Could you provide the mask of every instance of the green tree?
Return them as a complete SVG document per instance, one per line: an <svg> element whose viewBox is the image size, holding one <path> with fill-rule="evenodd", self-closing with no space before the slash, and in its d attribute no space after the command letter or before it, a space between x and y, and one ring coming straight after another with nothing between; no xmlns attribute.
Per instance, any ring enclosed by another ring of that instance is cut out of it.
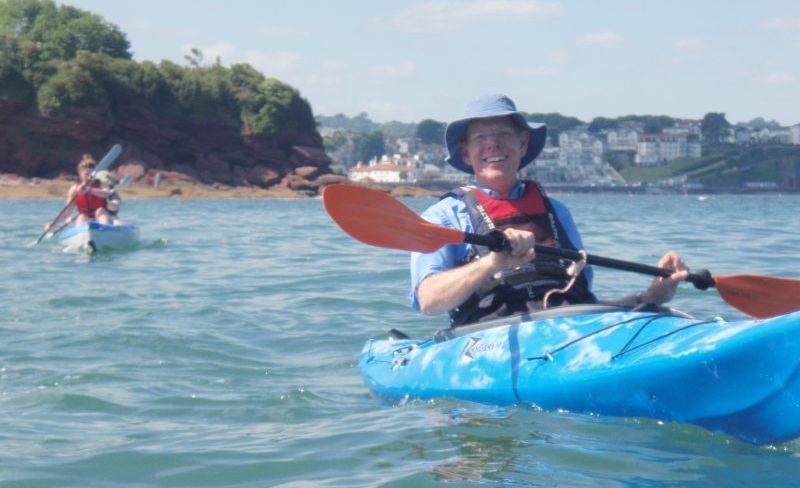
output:
<svg viewBox="0 0 800 488"><path fill-rule="evenodd" d="M597 133L603 130L605 130L619 127L619 122L615 119L608 118L604 117L596 117L591 121L589 125L588 130L593 133Z"/></svg>
<svg viewBox="0 0 800 488"><path fill-rule="evenodd" d="M565 116L558 113L528 113L524 115L525 119L531 122L538 122L546 124L548 137L554 145L558 145L558 138L561 132L584 124L584 122L574 117Z"/></svg>
<svg viewBox="0 0 800 488"><path fill-rule="evenodd" d="M52 0L7 0L0 3L0 34L10 35L34 43L41 51L45 59L57 59L66 60L71 59L81 50L107 54L112 57L131 58L130 45L124 33L115 25L94 14L66 5L57 6Z"/></svg>
<svg viewBox="0 0 800 488"><path fill-rule="evenodd" d="M423 119L417 126L415 134L424 144L431 144L435 143L440 144L444 144L444 136L446 124L430 119Z"/></svg>
<svg viewBox="0 0 800 488"><path fill-rule="evenodd" d="M189 63L189 65L196 68L201 66L203 62L204 56L201 50L195 47L190 49L190 54L184 55L184 59Z"/></svg>
<svg viewBox="0 0 800 488"><path fill-rule="evenodd" d="M380 158L385 152L385 145L383 133L380 131L373 131L357 140L355 153L356 159L363 162L367 162L374 158Z"/></svg>
<svg viewBox="0 0 800 488"><path fill-rule="evenodd" d="M643 130L645 134L659 134L663 132L663 126L655 121L649 121L644 124Z"/></svg>
<svg viewBox="0 0 800 488"><path fill-rule="evenodd" d="M645 127L654 132L649 133L662 133L664 128L673 127L677 120L668 116L660 115L662 116L642 115L628 115L615 119L621 122L635 122L644 124Z"/></svg>
<svg viewBox="0 0 800 488"><path fill-rule="evenodd" d="M731 124L726 119L724 113L714 113L712 112L705 115L701 122L701 135L704 142L709 145L718 145L722 143L727 135L727 131Z"/></svg>

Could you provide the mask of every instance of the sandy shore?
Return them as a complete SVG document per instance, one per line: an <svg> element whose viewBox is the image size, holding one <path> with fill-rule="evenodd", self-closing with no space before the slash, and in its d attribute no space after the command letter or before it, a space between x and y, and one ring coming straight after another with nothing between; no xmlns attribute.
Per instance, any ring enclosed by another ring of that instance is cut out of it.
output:
<svg viewBox="0 0 800 488"><path fill-rule="evenodd" d="M122 198L134 200L139 199L220 199L307 198L312 195L287 189L265 189L250 187L215 187L207 185L186 183L163 184L156 188L150 186L131 184L120 191ZM1 178L0 183L0 199L65 199L72 182L62 180L20 179L13 179Z"/></svg>
<svg viewBox="0 0 800 488"><path fill-rule="evenodd" d="M310 193L281 188L229 187L222 185L213 186L194 183L177 182L161 184L158 188L142 184L130 184L119 192L123 199L286 199L307 198L317 196ZM10 175L0 175L0 199L65 199L69 189L73 182L62 180L27 179ZM391 189L379 186L375 186L397 197L428 197L441 195L441 191L408 186L399 186Z"/></svg>

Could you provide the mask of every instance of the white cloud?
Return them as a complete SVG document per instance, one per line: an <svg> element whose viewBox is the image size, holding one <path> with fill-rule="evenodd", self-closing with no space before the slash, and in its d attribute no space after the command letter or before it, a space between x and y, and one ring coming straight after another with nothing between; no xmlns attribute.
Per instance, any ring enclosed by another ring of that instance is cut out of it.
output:
<svg viewBox="0 0 800 488"><path fill-rule="evenodd" d="M321 62L321 66L324 72L332 74L336 73L340 73L344 72L349 69L349 65L346 63L339 60L324 60Z"/></svg>
<svg viewBox="0 0 800 488"><path fill-rule="evenodd" d="M296 53L284 51L267 51L251 49L240 49L230 43L225 42L212 45L199 47L204 56L204 64L208 65L214 63L218 56L222 64L227 66L237 63L248 63L267 77L274 77L299 89L304 93L310 90L333 90L342 84L342 75L346 73L348 65L340 61L331 59L322 61L316 66L309 65ZM182 47L182 54L189 54L191 48L196 46L187 44Z"/></svg>
<svg viewBox="0 0 800 488"><path fill-rule="evenodd" d="M568 60L567 55L563 52L557 51L552 53L548 56L548 60L550 64L559 66L567 64Z"/></svg>
<svg viewBox="0 0 800 488"><path fill-rule="evenodd" d="M309 37L310 33L307 31L299 28L274 26L263 26L258 29L259 33L267 36L286 37Z"/></svg>
<svg viewBox="0 0 800 488"><path fill-rule="evenodd" d="M414 33L447 31L456 29L474 22L488 22L511 19L515 20L552 17L563 14L563 9L557 4L532 0L475 0L464 2L449 0L443 0L418 4L402 11L389 20L389 25L397 30Z"/></svg>
<svg viewBox="0 0 800 488"><path fill-rule="evenodd" d="M518 78L525 78L551 76L557 74L568 62L568 56L563 52L557 51L548 55L544 63L532 66L519 66L506 69L506 75Z"/></svg>
<svg viewBox="0 0 800 488"><path fill-rule="evenodd" d="M598 32L586 34L581 40L582 44L608 47L618 45L623 41L623 37L621 35L611 32Z"/></svg>
<svg viewBox="0 0 800 488"><path fill-rule="evenodd" d="M417 71L413 62L406 62L398 65L391 65L373 66L368 69L369 74L374 77L381 78L406 78L411 76Z"/></svg>
<svg viewBox="0 0 800 488"><path fill-rule="evenodd" d="M213 63L218 57L224 66L242 62L248 63L269 77L289 74L295 71L301 64L301 57L293 52L279 51L266 51L249 49L240 49L229 43L225 42L207 46L197 46L189 44L182 45L181 51L184 55L189 54L191 49L195 47L199 48L203 54L205 64Z"/></svg>
<svg viewBox="0 0 800 488"><path fill-rule="evenodd" d="M234 46L229 43L221 43L213 45L202 47L191 44L184 44L181 48L182 55L190 55L193 48L198 48L202 52L205 63L213 63L218 56L223 61L229 61L228 57L231 57L235 50Z"/></svg>
<svg viewBox="0 0 800 488"><path fill-rule="evenodd" d="M795 82L796 78L792 75L788 73L784 72L771 72L755 77L754 81L759 84L763 85L772 86L778 86L791 84Z"/></svg>
<svg viewBox="0 0 800 488"><path fill-rule="evenodd" d="M276 76L272 73L284 73L288 74L297 70L300 66L301 60L300 56L292 52L278 51L244 50L241 54L244 61L252 65L261 71L267 76Z"/></svg>
<svg viewBox="0 0 800 488"><path fill-rule="evenodd" d="M790 30L800 30L800 17L777 17L763 23L762 26L767 29L774 30L779 30L783 31Z"/></svg>
<svg viewBox="0 0 800 488"><path fill-rule="evenodd" d="M410 113L405 105L400 105L394 102L387 100L372 99L362 102L358 110L359 111L367 112L372 120L409 120L412 118Z"/></svg>
<svg viewBox="0 0 800 488"><path fill-rule="evenodd" d="M675 46L678 50L686 52L695 53L707 52L709 50L709 46L704 42L696 39L689 38L676 41Z"/></svg>
<svg viewBox="0 0 800 488"><path fill-rule="evenodd" d="M557 71L556 67L549 65L537 65L539 66L525 67L521 67L511 68L506 71L507 75L514 77L524 78L531 77L549 76L555 74Z"/></svg>

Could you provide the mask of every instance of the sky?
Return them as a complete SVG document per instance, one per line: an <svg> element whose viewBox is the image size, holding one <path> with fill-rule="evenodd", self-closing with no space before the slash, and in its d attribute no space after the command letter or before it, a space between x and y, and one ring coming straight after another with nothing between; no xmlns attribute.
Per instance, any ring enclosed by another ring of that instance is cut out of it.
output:
<svg viewBox="0 0 800 488"><path fill-rule="evenodd" d="M414 122L429 118L445 122L459 118L467 102L486 93L505 93L515 100L519 110L527 112L557 112L590 121L593 117L644 114L700 119L706 112L724 112L732 124L760 117L787 125L800 124L800 3L796 0L574 0L552 1L526 0L396 0L390 1L368 0L257 0L139 0L132 2L100 0L57 1L99 14L126 32L136 61L168 59L185 65L184 56L192 47L200 48L209 64L218 57L224 66L246 61L268 77L275 77L297 88L311 104L315 114L354 116L365 111L372 120Z"/></svg>

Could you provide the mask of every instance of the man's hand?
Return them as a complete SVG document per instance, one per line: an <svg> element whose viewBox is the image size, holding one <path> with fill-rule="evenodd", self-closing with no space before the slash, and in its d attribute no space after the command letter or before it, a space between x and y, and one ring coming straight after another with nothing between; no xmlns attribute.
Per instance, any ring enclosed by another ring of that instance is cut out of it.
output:
<svg viewBox="0 0 800 488"><path fill-rule="evenodd" d="M641 300L647 303L660 304L666 303L674 297L678 284L687 278L689 271L682 259L675 253L671 251L665 254L659 261L657 266L663 268L674 271L669 277L657 277L646 291L641 294Z"/></svg>
<svg viewBox="0 0 800 488"><path fill-rule="evenodd" d="M502 232L510 243L511 251L495 252L490 253L486 258L490 260L492 269L497 272L522 266L530 262L535 256L534 246L535 242L535 237L533 233L525 230L507 229Z"/></svg>

